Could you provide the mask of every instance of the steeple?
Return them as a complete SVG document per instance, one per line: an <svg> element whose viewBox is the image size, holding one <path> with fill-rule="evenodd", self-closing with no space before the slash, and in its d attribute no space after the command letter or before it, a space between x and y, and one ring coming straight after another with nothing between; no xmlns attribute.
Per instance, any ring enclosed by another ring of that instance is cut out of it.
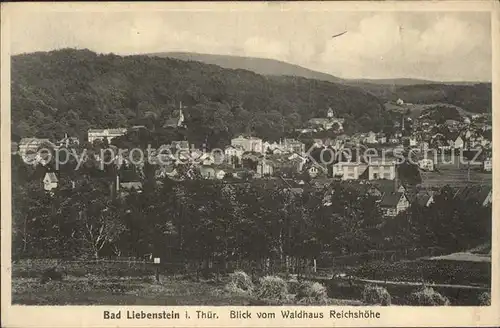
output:
<svg viewBox="0 0 500 328"><path fill-rule="evenodd" d="M182 109L183 109L182 102L180 102L179 107L179 115L177 127L178 125L179 127L183 125L184 123L184 117Z"/></svg>

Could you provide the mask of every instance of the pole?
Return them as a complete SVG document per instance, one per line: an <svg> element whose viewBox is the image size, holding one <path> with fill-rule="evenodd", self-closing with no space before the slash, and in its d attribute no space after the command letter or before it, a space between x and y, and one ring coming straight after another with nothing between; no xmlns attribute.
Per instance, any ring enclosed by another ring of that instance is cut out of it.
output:
<svg viewBox="0 0 500 328"><path fill-rule="evenodd" d="M159 270L160 264L160 258L158 257L159 258L154 258L154 261L153 261L155 269L155 278L156 282L160 282Z"/></svg>

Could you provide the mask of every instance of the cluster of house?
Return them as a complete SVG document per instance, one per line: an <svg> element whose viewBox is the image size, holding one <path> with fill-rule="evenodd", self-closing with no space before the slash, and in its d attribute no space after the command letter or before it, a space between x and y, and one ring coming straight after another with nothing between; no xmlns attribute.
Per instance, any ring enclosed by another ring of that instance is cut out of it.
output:
<svg viewBox="0 0 500 328"><path fill-rule="evenodd" d="M344 129L343 125L344 123L344 118L339 118L334 116L334 112L332 108L329 108L326 117L312 118L307 122L307 126L303 128L296 129L297 132L304 133L311 133L315 132L333 130L341 133Z"/></svg>
<svg viewBox="0 0 500 328"><path fill-rule="evenodd" d="M232 139L230 145L224 148L222 153L207 153L197 149L191 149L187 140L175 141L147 154L151 164L156 165L156 177L159 181L166 177L176 180L200 178L209 179L237 179L299 176L306 173L311 179L324 178L332 178L342 181L398 181L395 161L376 158L365 161L347 159L339 160L331 165L324 165L306 155L306 145L299 140L288 138L275 142L265 141L255 136L240 135ZM306 129L301 129L301 133L325 130L333 130L337 132L333 138L314 139L313 147L321 149L328 148L339 151L353 146L366 145L389 147L393 150L402 151L408 147L425 151L433 147L441 149L462 149L478 146L491 148L491 144L481 133L487 126L474 125L473 122L446 122L450 131L457 131L456 138L448 140L441 134L431 132L436 123L429 122L424 118L412 123L412 133L405 133L405 119L395 124L395 132L391 136L373 132L348 135L342 133L344 119L335 117L332 108L327 110L326 118L313 118ZM79 144L79 139L67 136L53 144L49 139L23 138L19 144L19 154L24 157L29 156L44 145L55 148L64 146L68 147ZM88 129L88 141L92 143L98 140L112 140L140 127L128 128ZM403 194L385 193L380 205L398 203L396 214L409 203L408 197ZM139 178L130 178L116 182L117 188L127 190L135 189L141 191L142 184ZM171 128L185 127L182 104L166 124ZM45 190L51 190L57 186L57 175L49 172L44 179ZM434 170L434 163L432 159L424 158L418 161L420 169L430 171ZM115 159L118 165L128 165L127 153L118 153ZM484 169L491 171L491 158L484 161ZM94 160L103 161L99 154L93 154ZM161 149L167 149L172 151L165 153ZM387 214L393 213L392 209Z"/></svg>
<svg viewBox="0 0 500 328"><path fill-rule="evenodd" d="M417 189L414 187L401 185L398 181L380 180L376 181L371 181L367 183L346 183L345 186L356 190L359 194L373 196L376 200L385 217L393 217L407 210L413 204L419 204L420 206L427 207L434 203L434 198L438 195L439 191L434 191L422 189ZM464 202L471 201L481 206L489 206L492 202L492 189L488 186L474 185L466 186L453 189L453 198ZM325 204L327 205L334 201L333 195L327 193Z"/></svg>

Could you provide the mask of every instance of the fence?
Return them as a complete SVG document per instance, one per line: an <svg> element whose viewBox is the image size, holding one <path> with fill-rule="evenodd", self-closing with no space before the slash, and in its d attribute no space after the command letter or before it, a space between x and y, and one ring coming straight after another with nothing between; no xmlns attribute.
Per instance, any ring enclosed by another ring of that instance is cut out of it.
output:
<svg viewBox="0 0 500 328"><path fill-rule="evenodd" d="M356 266L369 262L376 261L396 262L402 259L415 259L420 257L440 255L444 253L443 249L433 248L422 248L418 249L387 250L375 251L339 256L329 253L322 254L317 260L291 257L275 258L265 258L257 260L240 259L218 260L211 258L204 260L169 261L168 257L161 258L160 264L153 264L153 256L137 257L111 257L95 259L24 259L13 262L13 274L27 275L31 272L39 272L52 267L57 267L68 274L76 275L95 274L103 274L124 276L149 275L158 270L163 275L195 274L199 275L216 274L224 274L238 270L244 271L255 276L260 276L270 274L291 274L309 276L332 276L332 274L343 270L347 267Z"/></svg>

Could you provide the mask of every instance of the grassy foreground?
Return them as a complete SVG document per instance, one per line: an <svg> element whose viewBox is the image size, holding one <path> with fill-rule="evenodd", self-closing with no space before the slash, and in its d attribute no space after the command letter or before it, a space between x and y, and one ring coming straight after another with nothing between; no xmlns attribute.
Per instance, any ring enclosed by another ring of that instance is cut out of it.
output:
<svg viewBox="0 0 500 328"><path fill-rule="evenodd" d="M153 277L108 277L96 276L78 277L68 276L62 281L51 281L41 285L39 278L12 277L12 303L27 305L209 305L214 306L235 305L271 305L250 295L243 295L229 292L224 288L227 281L216 282L212 280L193 281L185 278L161 277L160 282L155 282ZM350 300L329 299L329 305L361 305L360 301Z"/></svg>

